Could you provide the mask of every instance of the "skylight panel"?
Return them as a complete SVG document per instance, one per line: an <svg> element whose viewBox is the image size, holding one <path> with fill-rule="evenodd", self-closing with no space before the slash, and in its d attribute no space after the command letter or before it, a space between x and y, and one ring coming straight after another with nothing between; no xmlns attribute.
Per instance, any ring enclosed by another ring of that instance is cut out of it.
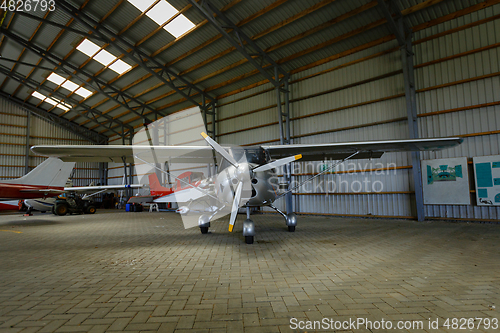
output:
<svg viewBox="0 0 500 333"><path fill-rule="evenodd" d="M174 36L176 38L180 37L182 35L196 26L187 18L182 14L181 14L164 27L164 29Z"/></svg>
<svg viewBox="0 0 500 333"><path fill-rule="evenodd" d="M72 107L72 105L66 103L59 100L59 99L51 97L48 97L35 91L32 94L32 96L37 98L52 105L64 110L65 111L69 111Z"/></svg>
<svg viewBox="0 0 500 333"><path fill-rule="evenodd" d="M62 87L72 92L74 92L79 86L71 81L67 80L62 85Z"/></svg>
<svg viewBox="0 0 500 333"><path fill-rule="evenodd" d="M59 103L58 102L48 97L44 100L44 101L55 106Z"/></svg>
<svg viewBox="0 0 500 333"><path fill-rule="evenodd" d="M108 67L112 70L118 73L118 74L122 74L132 68L132 66L131 66L125 62L119 59L111 65Z"/></svg>
<svg viewBox="0 0 500 333"><path fill-rule="evenodd" d="M153 4L156 0L128 0L129 2L142 12L143 12Z"/></svg>
<svg viewBox="0 0 500 333"><path fill-rule="evenodd" d="M69 111L71 109L65 106L66 105L59 104L55 106L65 111Z"/></svg>
<svg viewBox="0 0 500 333"><path fill-rule="evenodd" d="M92 58L105 66L107 66L113 61L117 58L107 51L103 49Z"/></svg>
<svg viewBox="0 0 500 333"><path fill-rule="evenodd" d="M43 101L44 100L46 99L46 95L45 97L44 95L39 93L36 91L35 90L32 94L32 96L39 99Z"/></svg>
<svg viewBox="0 0 500 333"><path fill-rule="evenodd" d="M162 0L156 4L152 9L145 13L149 17L159 25L161 25L167 21L172 17L178 12L178 10L172 6L172 5L165 1Z"/></svg>
<svg viewBox="0 0 500 333"><path fill-rule="evenodd" d="M77 48L77 50L78 50L90 57L91 57L99 51L100 47L87 39L85 39L82 43L81 42Z"/></svg>
<svg viewBox="0 0 500 333"><path fill-rule="evenodd" d="M74 93L85 98L90 97L88 96L92 95L92 92L82 87L81 87L74 91Z"/></svg>
<svg viewBox="0 0 500 333"><path fill-rule="evenodd" d="M53 72L47 77L47 81L48 80L56 84L57 85L61 85L66 79L63 77Z"/></svg>

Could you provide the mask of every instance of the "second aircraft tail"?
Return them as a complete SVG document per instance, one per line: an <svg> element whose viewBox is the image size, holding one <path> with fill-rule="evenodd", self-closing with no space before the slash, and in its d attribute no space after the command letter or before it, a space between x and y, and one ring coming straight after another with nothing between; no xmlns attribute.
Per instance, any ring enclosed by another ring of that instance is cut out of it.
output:
<svg viewBox="0 0 500 333"><path fill-rule="evenodd" d="M24 176L16 179L1 181L4 183L18 184L35 185L57 187L64 187L73 169L75 162L64 162L57 158L49 158L34 169Z"/></svg>

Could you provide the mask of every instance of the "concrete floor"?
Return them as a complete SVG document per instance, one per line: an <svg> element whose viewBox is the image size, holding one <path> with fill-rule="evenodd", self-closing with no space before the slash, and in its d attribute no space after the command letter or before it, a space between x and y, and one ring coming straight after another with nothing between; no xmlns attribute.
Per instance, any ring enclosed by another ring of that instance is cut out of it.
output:
<svg viewBox="0 0 500 333"><path fill-rule="evenodd" d="M438 319L439 331L447 331L443 326L446 318L499 318L500 302L500 225L485 224L332 218L300 216L296 233L287 232L282 218L276 215L253 215L257 231L256 244L246 245L241 234L241 214L232 235L227 230L227 223L212 222L211 234L201 235L198 228L185 230L178 215L171 213L130 213L100 210L94 215L58 217L39 213L34 216L0 215L0 332L141 331L184 332L269 332L314 331L314 321L326 320L325 331L367 331L365 326L345 326L344 322L358 318L372 320L372 331L384 332L388 329L373 329L382 319L396 326L399 320L422 322L425 330L389 330L415 332L429 331L429 322ZM473 331L499 332L500 328L485 330L484 320L475 319Z"/></svg>

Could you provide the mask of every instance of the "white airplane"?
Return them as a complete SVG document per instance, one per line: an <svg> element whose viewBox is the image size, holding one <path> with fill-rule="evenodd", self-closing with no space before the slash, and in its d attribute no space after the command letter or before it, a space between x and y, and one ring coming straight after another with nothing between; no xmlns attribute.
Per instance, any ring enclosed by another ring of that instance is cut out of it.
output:
<svg viewBox="0 0 500 333"><path fill-rule="evenodd" d="M201 134L209 146L162 146L140 145L127 146L111 145L101 146L97 145L79 146L35 146L31 148L34 153L46 156L58 157L64 161L122 162L135 162L149 163L153 166L160 161L178 161L182 163L214 163L214 150L223 158L218 166L218 174L207 180L207 186L194 187L183 191L183 201L172 198L174 200L189 203L178 210L181 214L188 214L192 205L204 200L208 203L197 221L202 233L207 233L212 220L227 207L230 209L229 232L233 230L239 207L246 206L247 218L243 224L243 233L246 243L253 244L255 232L254 222L250 218L250 207L270 206L284 217L289 231L293 232L297 224L297 219L294 213L284 214L273 205L274 201L302 185L280 192L275 169L299 159L305 161L339 160L336 164L320 173L324 174L349 159L380 158L384 152L437 150L456 146L464 140L460 137L356 142L313 144L266 145L249 147L223 147L204 133Z"/></svg>

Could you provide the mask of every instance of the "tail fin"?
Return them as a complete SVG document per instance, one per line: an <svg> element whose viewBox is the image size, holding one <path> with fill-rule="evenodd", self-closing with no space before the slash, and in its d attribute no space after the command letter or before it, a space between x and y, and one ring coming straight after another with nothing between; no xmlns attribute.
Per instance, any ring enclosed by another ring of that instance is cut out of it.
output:
<svg viewBox="0 0 500 333"><path fill-rule="evenodd" d="M64 162L57 158L49 158L42 163L23 177L1 182L5 183L35 185L59 187L64 187L73 169L75 162Z"/></svg>
<svg viewBox="0 0 500 333"><path fill-rule="evenodd" d="M171 189L161 186L161 185L157 176L156 173L154 173L149 175L149 181L150 191L152 195L154 195L153 192L160 191L168 191Z"/></svg>

